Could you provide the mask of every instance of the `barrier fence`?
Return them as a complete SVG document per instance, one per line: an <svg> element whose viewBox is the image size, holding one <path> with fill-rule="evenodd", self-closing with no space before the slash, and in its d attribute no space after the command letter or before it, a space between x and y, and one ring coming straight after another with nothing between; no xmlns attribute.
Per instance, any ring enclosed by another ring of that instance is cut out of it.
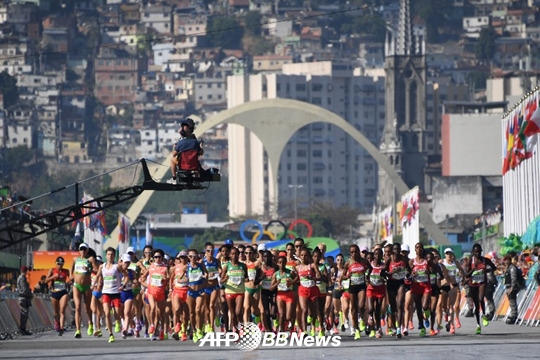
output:
<svg viewBox="0 0 540 360"><path fill-rule="evenodd" d="M540 326L540 287L533 281L528 284L526 288L518 293L518 319L517 323L521 326ZM12 338L19 335L20 309L17 294L9 291L4 291L0 293L0 339ZM54 326L54 309L49 295L37 294L32 301L32 306L30 309L27 330L37 333L53 330ZM510 312L508 299L505 293L505 288L503 282L499 281L494 294L494 299L496 312L493 321L502 320L506 320ZM66 328L72 323L74 316L73 305L70 301L66 314ZM465 291L461 291L461 316L469 310ZM82 323L86 324L88 320L83 304L82 318Z"/></svg>

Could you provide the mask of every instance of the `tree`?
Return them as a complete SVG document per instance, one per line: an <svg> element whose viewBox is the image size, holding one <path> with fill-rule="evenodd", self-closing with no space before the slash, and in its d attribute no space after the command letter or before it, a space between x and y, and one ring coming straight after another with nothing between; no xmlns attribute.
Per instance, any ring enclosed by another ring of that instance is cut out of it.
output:
<svg viewBox="0 0 540 360"><path fill-rule="evenodd" d="M258 12L254 11L250 11L244 16L245 28L245 34L248 36L253 36L257 37L261 35L262 27L262 15Z"/></svg>
<svg viewBox="0 0 540 360"><path fill-rule="evenodd" d="M227 49L241 49L242 44L241 43L244 31L236 19L227 17L213 17L209 19L207 30L207 35L211 46L220 47Z"/></svg>
<svg viewBox="0 0 540 360"><path fill-rule="evenodd" d="M477 60L491 62L495 53L495 42L497 35L493 28L489 27L490 28L485 28L481 30L480 35L478 41L475 45L475 52Z"/></svg>
<svg viewBox="0 0 540 360"><path fill-rule="evenodd" d="M16 103L17 103L19 96L18 89L16 85L17 80L6 71L3 71L0 75L0 92L3 96L4 102L4 108L8 108Z"/></svg>

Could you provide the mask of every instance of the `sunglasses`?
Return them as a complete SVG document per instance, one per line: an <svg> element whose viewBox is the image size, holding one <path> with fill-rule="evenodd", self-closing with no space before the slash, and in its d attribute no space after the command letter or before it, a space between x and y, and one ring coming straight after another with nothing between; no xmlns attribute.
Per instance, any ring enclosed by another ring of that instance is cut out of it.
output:
<svg viewBox="0 0 540 360"><path fill-rule="evenodd" d="M204 251L208 252L212 252L214 250L212 249L207 249Z"/></svg>
<svg viewBox="0 0 540 360"><path fill-rule="evenodd" d="M152 257L155 259L162 258L162 256L158 255Z"/></svg>
<svg viewBox="0 0 540 360"><path fill-rule="evenodd" d="M195 255L188 255L189 258L194 258L198 256Z"/></svg>
<svg viewBox="0 0 540 360"><path fill-rule="evenodd" d="M245 254L251 254L254 252L250 251L246 251Z"/></svg>

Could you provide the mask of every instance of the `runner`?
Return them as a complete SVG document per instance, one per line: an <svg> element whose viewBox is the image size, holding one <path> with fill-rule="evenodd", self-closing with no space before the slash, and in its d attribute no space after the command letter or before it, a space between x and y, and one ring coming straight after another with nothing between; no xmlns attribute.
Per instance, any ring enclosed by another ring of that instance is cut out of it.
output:
<svg viewBox="0 0 540 360"><path fill-rule="evenodd" d="M243 308L245 288L245 283L248 279L247 268L245 264L239 262L239 250L233 247L230 252L230 262L229 262L222 266L222 274L221 283L225 285L225 293L228 309L230 309L230 322L232 331L236 331L243 312Z"/></svg>
<svg viewBox="0 0 540 360"><path fill-rule="evenodd" d="M158 340L155 336L155 330L159 331L159 338L164 339L165 316L166 296L166 291L169 278L167 266L164 262L164 252L160 249L155 249L153 252L153 258L154 262L150 264L146 273L142 276L143 280L141 283L147 283L147 295L150 309L149 316L149 321L150 325L148 329L149 336L151 340Z"/></svg>
<svg viewBox="0 0 540 360"><path fill-rule="evenodd" d="M223 276L223 271L220 275L220 311L221 316L217 318L220 320L215 325L220 327L221 332L228 331L230 330L229 323L229 310L227 300L226 301L225 284L221 280ZM223 245L218 252L217 258L219 261L223 269L223 264L229 263L230 257L230 252L233 245Z"/></svg>
<svg viewBox="0 0 540 360"><path fill-rule="evenodd" d="M368 284L366 293L368 305L369 318L368 323L371 328L370 337L374 337L381 338L383 334L381 327L381 313L383 301L386 295L386 283L387 273L383 261L383 251L379 248L374 251L374 258L370 265L371 265L367 272L367 278Z"/></svg>
<svg viewBox="0 0 540 360"><path fill-rule="evenodd" d="M416 257L409 262L412 269L412 283L411 292L416 308L420 331L420 336L422 337L426 335L426 329L430 327L430 298L431 294L430 277L430 267L426 257L423 244L418 243L415 245Z"/></svg>
<svg viewBox="0 0 540 360"><path fill-rule="evenodd" d="M318 314L316 301L320 295L319 290L316 285L315 281L321 279L321 275L318 266L313 263L309 249L304 248L300 250L300 264L295 267L300 280L300 285L298 289L299 301L301 312L299 322L299 333L301 335L307 331L308 319L308 311L314 319Z"/></svg>
<svg viewBox="0 0 540 360"><path fill-rule="evenodd" d="M392 249L389 259L386 261L385 268L388 274L387 289L388 297L392 315L389 321L389 326L396 326L396 337L401 338L407 324L404 320L405 306L405 294L406 292L405 279L410 275L411 271L408 259L402 255L400 243L394 243Z"/></svg>
<svg viewBox="0 0 540 360"><path fill-rule="evenodd" d="M188 254L189 262L187 266L188 288L187 299L187 303L189 310L193 341L196 342L203 338L203 320L202 309L205 299L206 294L204 290L208 276L208 273L203 263L199 263L199 255L196 249L189 249Z"/></svg>
<svg viewBox="0 0 540 360"><path fill-rule="evenodd" d="M475 243L472 248L471 252L472 254L467 264L465 272L468 281L470 294L474 304L474 312L477 322L476 334L481 334L480 313L480 307L482 311L482 325L485 327L490 325L486 314L484 294L487 281L487 266L491 266L491 269L496 269L496 266L488 259L482 256L482 248L480 244Z"/></svg>
<svg viewBox="0 0 540 360"><path fill-rule="evenodd" d="M114 309L114 316L116 320L116 324L120 324L120 314L123 314L123 308L120 294L122 290L122 276L127 276L122 266L114 262L116 251L114 248L110 247L106 249L106 262L100 266L97 275L96 283L101 285L102 299L106 328L109 333L109 337L108 342L111 343L115 341L112 324L110 316L112 310ZM120 332L120 329L115 329L115 332Z"/></svg>
<svg viewBox="0 0 540 360"><path fill-rule="evenodd" d="M345 265L346 271L344 278L350 280L349 290L348 290L350 298L352 329L354 332L354 339L356 340L360 339L360 333L365 330L365 325L364 320L366 284L365 273L372 267L366 259L361 257L359 247L355 244L350 246L350 257L348 261ZM360 316L360 325L358 320Z"/></svg>
<svg viewBox="0 0 540 360"><path fill-rule="evenodd" d="M336 262L335 266L331 270L331 277L334 284L334 288L332 293L333 305L334 319L333 330L333 334L339 334L339 330L343 327L345 322L344 317L348 317L348 315L344 315L342 305L342 297L348 289L344 288L343 284L345 281L348 282L349 280L345 280L341 281L345 270L344 263L344 257L341 253L337 255L335 260ZM348 310L348 298L346 306Z"/></svg>
<svg viewBox="0 0 540 360"><path fill-rule="evenodd" d="M68 302L67 282L70 277L70 272L66 269L63 266L65 262L63 257L57 257L55 262L57 267L50 269L45 281L48 283L52 283L50 289L51 302L54 310L54 323L55 329L58 333L59 336L62 336L65 328L65 312Z"/></svg>
<svg viewBox="0 0 540 360"><path fill-rule="evenodd" d="M133 320L135 325L135 337L139 338L142 327L143 301L141 289L141 285L139 281L141 274L141 268L139 264L139 260L136 255L134 251L133 247L128 247L127 252L131 257L131 261L129 266L129 270L133 271L135 278L138 280L132 282L132 290L134 297L132 300L132 312L134 312L134 316Z"/></svg>
<svg viewBox="0 0 540 360"><path fill-rule="evenodd" d="M261 288L261 292L260 311L263 315L262 319L263 321L264 331L273 331L271 318L275 318L275 298L276 292L271 288L273 276L276 270L273 261L273 257L271 251L264 251L263 256L263 262L261 266L262 275Z"/></svg>
<svg viewBox="0 0 540 360"><path fill-rule="evenodd" d="M101 301L101 295L102 297L101 288L101 284L96 283L97 277L97 270L92 272L91 277L91 289L92 293L91 304L91 310L93 314L94 320L94 329L93 336L98 337L102 337L101 326L101 318L104 313L103 309L103 305ZM103 260L101 256L96 256L96 263L98 268L103 264Z"/></svg>
<svg viewBox="0 0 540 360"><path fill-rule="evenodd" d="M214 331L214 322L218 323L219 319L217 312L219 304L220 290L219 279L221 271L221 264L214 256L214 245L210 242L205 243L205 255L203 259L204 266L206 267L208 274L207 283L204 290L206 294L204 308L205 306L206 322L204 332L206 333Z"/></svg>
<svg viewBox="0 0 540 360"><path fill-rule="evenodd" d="M252 246L246 246L246 260L245 264L247 269L248 278L245 284L245 294L243 307L244 313L244 322L251 322L252 320L258 325L260 321L260 312L259 308L260 294L260 283L262 279L262 272L260 267L261 263L257 259L257 253ZM254 319L251 318L253 314Z"/></svg>
<svg viewBox="0 0 540 360"><path fill-rule="evenodd" d="M139 279L140 279L139 283L141 286L141 293L140 297L141 307L144 317L145 318L141 320L144 321L145 329L145 338L149 337L148 331L150 326L149 322L151 318L150 313L150 307L147 296L146 292L147 288L147 284L141 279L146 279L147 272L149 267L153 261L152 257L153 251L153 247L150 245L146 245L143 250L143 257L137 264L141 271ZM144 287L145 291L142 291L142 287Z"/></svg>
<svg viewBox="0 0 540 360"><path fill-rule="evenodd" d="M290 271L296 272L296 267L299 263L299 262L295 255L295 244L291 243L286 243L286 257L287 261L286 264L286 268ZM300 316L300 308L298 300L298 282L293 283L293 291L294 301L292 306L293 310L293 313L290 324L291 328L296 331L297 320Z"/></svg>
<svg viewBox="0 0 540 360"><path fill-rule="evenodd" d="M430 311L430 336L436 336L442 328L442 317L436 318L440 293L440 284L443 278L447 284L451 282L446 269L440 262L440 256L438 250L432 248L425 254L430 267L430 282L431 288ZM437 323L437 329L435 329L435 323Z"/></svg>
<svg viewBox="0 0 540 360"><path fill-rule="evenodd" d="M130 329L132 325L136 325L133 321L133 304L135 296L134 293L133 288L138 286L138 277L135 271L130 268L132 261L131 254L127 253L122 255L120 264L123 276L122 278L120 298L124 308L124 313L122 335L123 339L126 339L129 334L128 329Z"/></svg>
<svg viewBox="0 0 540 360"><path fill-rule="evenodd" d="M178 253L175 259L176 263L174 267L170 269L170 283L169 287L172 291L169 293L171 297L174 330L173 337L176 340L182 339L182 341L187 341L187 332L186 334L189 316L189 312L187 304L188 281L187 274L187 269L188 261L187 251L183 250Z"/></svg>
<svg viewBox="0 0 540 360"><path fill-rule="evenodd" d="M325 243L319 243L317 246L321 252L321 264L325 265L327 276L327 280L325 296L324 314L325 324L328 331L332 330L333 318L332 303L333 305L332 296L334 287L334 283L331 276L330 277L331 268L334 264L334 260L332 256L326 256L326 252L327 248ZM325 326L321 324L321 327Z"/></svg>
<svg viewBox="0 0 540 360"><path fill-rule="evenodd" d="M279 318L279 324L278 331L283 332L287 331L289 325L292 320L295 311L294 306L293 284L299 280L295 271L286 268L287 260L286 256L280 256L277 263L278 269L272 276L272 280L271 289L277 289L277 295L276 299L277 303Z"/></svg>
<svg viewBox="0 0 540 360"><path fill-rule="evenodd" d="M79 257L75 259L72 269L73 293L73 297L75 308L75 325L76 329L75 334L75 338L81 338L81 323L82 301L84 300L86 310L89 320L87 333L90 336L94 333L91 306L91 294L90 290L91 282L91 275L93 270L98 268L94 257L91 257L89 247L86 243L79 244Z"/></svg>
<svg viewBox="0 0 540 360"><path fill-rule="evenodd" d="M320 274L320 280L316 280L316 285L319 290L319 296L317 300L317 316L312 316L316 320L314 324L311 329L311 336L315 336L315 332L320 337L324 337L325 315L325 311L327 288L329 281L328 271L327 270L322 252L318 246L313 252L313 263L318 267Z"/></svg>
<svg viewBox="0 0 540 360"><path fill-rule="evenodd" d="M446 331L455 334L455 327L454 323L455 315L457 315L456 300L457 298L461 299L458 277L463 277L464 275L463 269L459 263L455 261L455 256L452 248L447 248L444 250L445 254L445 258L441 263L446 269L450 282L445 279L441 279L441 291L439 301L439 312L444 318Z"/></svg>

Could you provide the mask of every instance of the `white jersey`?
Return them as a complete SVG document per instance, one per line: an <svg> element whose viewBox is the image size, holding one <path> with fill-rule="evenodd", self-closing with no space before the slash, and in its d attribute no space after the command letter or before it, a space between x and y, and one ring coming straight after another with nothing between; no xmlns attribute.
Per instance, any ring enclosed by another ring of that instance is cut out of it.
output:
<svg viewBox="0 0 540 360"><path fill-rule="evenodd" d="M103 288L102 293L107 294L116 294L120 293L121 279L122 278L121 274L117 268L117 264L112 264L110 269L107 269L107 264L104 264L102 268L103 282Z"/></svg>

